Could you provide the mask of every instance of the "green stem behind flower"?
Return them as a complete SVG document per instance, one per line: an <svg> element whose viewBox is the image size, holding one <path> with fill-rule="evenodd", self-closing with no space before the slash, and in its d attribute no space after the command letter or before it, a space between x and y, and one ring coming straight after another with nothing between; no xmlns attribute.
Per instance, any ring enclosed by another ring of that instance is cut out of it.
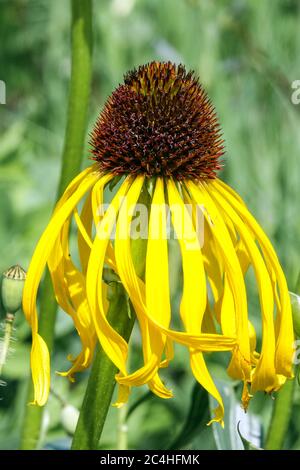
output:
<svg viewBox="0 0 300 470"><path fill-rule="evenodd" d="M72 62L67 121L60 179L58 187L58 197L60 197L67 185L79 171L81 165L86 131L92 67L92 0L71 0L72 14L71 35L72 49ZM40 303L39 333L45 339L50 351L52 349L57 306L53 293L51 279L47 271L44 281ZM21 441L21 449L33 449L37 447L39 440L42 420L43 408L27 406L24 418ZM28 402L32 401L33 395L33 386L30 379L28 395Z"/></svg>
<svg viewBox="0 0 300 470"><path fill-rule="evenodd" d="M99 441L110 405L116 382L115 377L118 370L108 357L101 347L99 346L94 360L80 414L72 445L72 450L93 450L97 449ZM110 303L108 314L108 319L112 327L128 342L134 323L134 314L129 317L128 304L125 292L121 284L113 282L115 289L115 293Z"/></svg>

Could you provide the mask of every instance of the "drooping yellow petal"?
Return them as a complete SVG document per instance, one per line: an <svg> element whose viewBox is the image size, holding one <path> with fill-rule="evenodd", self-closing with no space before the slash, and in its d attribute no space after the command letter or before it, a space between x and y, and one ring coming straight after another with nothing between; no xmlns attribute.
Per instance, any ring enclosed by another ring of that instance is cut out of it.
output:
<svg viewBox="0 0 300 470"><path fill-rule="evenodd" d="M90 176L94 175L96 177L96 181L100 176L97 164L94 164L80 172L69 184L60 198L56 204L53 213L54 215L58 209L66 202L79 186L80 184Z"/></svg>
<svg viewBox="0 0 300 470"><path fill-rule="evenodd" d="M50 362L49 353L47 345L41 336L37 333L32 335L31 363L31 369L32 377L34 388L34 399L32 404L36 404L42 407L46 402L48 397L50 386Z"/></svg>
<svg viewBox="0 0 300 470"><path fill-rule="evenodd" d="M250 363L250 346L248 332L247 299L243 275L232 241L222 217L210 196L204 184L197 185L192 182L188 182L187 187L196 203L205 208L204 215L209 224L211 232L214 236L215 240L223 259L224 266L234 299L236 326L238 342L238 347L233 354L230 370L234 372L234 376L245 381L250 379L251 370ZM231 316L234 312L228 312Z"/></svg>
<svg viewBox="0 0 300 470"><path fill-rule="evenodd" d="M180 314L187 332L196 334L201 332L202 324L206 307L207 296L206 289L206 280L202 256L198 236L193 226L192 220L185 206L173 181L169 180L167 185L168 191L168 196L172 217L173 225L177 236L181 251L183 271L183 293L180 308ZM202 352L194 349L190 347L190 362L193 373L198 382L217 400L218 406L215 412L215 418L211 421L219 421L223 423L224 408L222 399L210 375L204 360Z"/></svg>
<svg viewBox="0 0 300 470"><path fill-rule="evenodd" d="M142 305L144 313L150 322L169 338L169 339L194 348L209 352L214 351L230 351L236 347L236 338L226 336L217 334L201 334L193 335L183 332L176 331L166 328L148 314L145 304L145 287L143 282L136 275L130 250L124 250L122 254L125 268L122 272L122 282L123 284L129 292L131 297L135 296ZM107 232L107 226L111 217L108 218L108 214L106 214L103 221L104 226L103 228L104 232ZM94 256L95 262L94 269L99 265L99 257ZM109 210L113 212L113 220L111 226L113 225L115 213L115 210L112 208ZM120 270L118 270L118 274L120 274ZM102 341L106 341L104 337ZM106 226L106 230L104 230L105 225ZM93 278L91 275L91 281Z"/></svg>
<svg viewBox="0 0 300 470"><path fill-rule="evenodd" d="M149 358L149 359L145 365L134 372L125 376L119 375L117 376L117 380L119 384L131 386L140 386L145 384L152 380L157 371L158 366L157 365L157 359L153 353ZM164 397L164 393L163 395L162 397Z"/></svg>
<svg viewBox="0 0 300 470"><path fill-rule="evenodd" d="M92 242L91 235L86 228L78 212L77 206L74 210L74 217L78 230L78 231L88 247L91 248L92 246Z"/></svg>
<svg viewBox="0 0 300 470"><path fill-rule="evenodd" d="M133 216L133 212L141 192L144 179L143 177L136 177L126 196L126 203L121 207L116 228L115 253L117 268L118 273L128 293L134 307L137 316L141 331L144 360L145 365L133 374L129 376L118 378L119 383L131 385L131 384L140 385L143 383L148 383L149 388L155 393L163 398L167 398L172 395L164 386L157 373L161 359L164 346L160 332L154 331L153 326L149 324L148 318L144 315L142 303L139 297L135 295L134 291L130 290L130 286L126 282L126 277L124 273L127 269L125 252L130 252L130 227ZM130 267L134 270L134 266Z"/></svg>
<svg viewBox="0 0 300 470"><path fill-rule="evenodd" d="M71 381L75 381L73 377L75 373L89 367L93 357L96 341L95 329L92 320L90 309L86 298L85 275L80 272L72 261L70 256L69 243L69 227L71 219L69 218L65 223L57 240L52 251L49 256L48 263L58 304L71 316L82 343L82 350L75 359L70 354L68 357L73 363L72 367L66 372L60 373L63 376L68 376ZM87 263L92 243L91 238L91 218L83 221L88 225L84 224L75 208L74 210L75 218L78 228L78 240L81 250L81 255ZM91 216L90 197L88 197L83 208L84 217ZM104 180L100 179L95 186L99 186L108 183L107 179Z"/></svg>
<svg viewBox="0 0 300 470"><path fill-rule="evenodd" d="M166 338L165 351L165 358L160 364L160 368L164 368L169 366L170 362L174 359L174 348L173 341L168 337Z"/></svg>
<svg viewBox="0 0 300 470"><path fill-rule="evenodd" d="M250 260L248 252L243 241L239 239L235 247L237 256L244 276L245 276L250 266ZM256 332L254 327L250 320L248 320L248 328L250 344L251 360L252 364L256 365L259 355L256 351ZM253 236L252 235L249 231L249 235Z"/></svg>
<svg viewBox="0 0 300 470"><path fill-rule="evenodd" d="M275 365L277 374L281 374L287 377L292 377L292 368L293 346L294 338L290 300L286 280L276 254L269 240L255 219L247 209L245 205L239 201L239 198L233 190L223 183L217 180L212 184L235 210L250 229L259 243L265 259L267 268L269 271L273 285L273 291L275 296L277 307L276 330L276 342ZM276 299L276 283L273 278L277 279L280 298Z"/></svg>
<svg viewBox="0 0 300 470"><path fill-rule="evenodd" d="M259 353L257 353L256 348L257 340L256 336L256 332L254 326L250 320L248 322L249 339L250 341L251 361L253 365L257 365L257 361L259 357Z"/></svg>
<svg viewBox="0 0 300 470"><path fill-rule="evenodd" d="M120 246L118 241L119 260L118 273L124 286L133 302L137 305L152 324L172 340L187 346L209 352L214 351L230 351L236 347L236 338L217 334L189 334L185 332L181 332L166 328L151 315L146 308L145 297L145 287L143 282L137 277L134 267L131 252L131 250L124 246L124 249L119 250ZM117 241L116 239L115 249L117 258ZM127 244L129 243L129 239L127 237ZM118 240L123 239L120 236Z"/></svg>
<svg viewBox="0 0 300 470"><path fill-rule="evenodd" d="M214 319L211 307L209 302L209 298L207 298L206 310L205 311L202 323L202 332L205 333L216 333L216 327L214 321Z"/></svg>
<svg viewBox="0 0 300 470"><path fill-rule="evenodd" d="M222 300L223 290L223 263L218 248L210 231L208 222L205 219L203 213L203 208L194 203L185 187L182 187L185 204L192 207L192 217L195 230L202 231L202 236L197 236L202 244L201 249L202 251L204 267L208 282L211 289L214 301L213 311L210 307L208 298L207 300L207 306L203 321L206 325L203 329L204 332L215 333L215 328L213 320L213 312L214 311L217 321L220 325L220 301ZM199 227L199 211L202 210L202 219Z"/></svg>
<svg viewBox="0 0 300 470"><path fill-rule="evenodd" d="M68 373L71 377L73 373L88 367L91 363L96 343L96 336L91 314L86 296L86 281L85 277L76 267L69 254L68 231L67 226L65 230L65 235L62 240L62 244L64 257L64 275L68 292L68 296L76 314L72 316L77 330L81 339L83 348L82 352L74 362L73 366Z"/></svg>
<svg viewBox="0 0 300 470"><path fill-rule="evenodd" d="M222 298L220 320L222 331L225 335L237 335L237 330L235 314L234 315L235 310L234 297L232 287L229 282L227 274L225 272L224 277L224 290Z"/></svg>
<svg viewBox="0 0 300 470"><path fill-rule="evenodd" d="M219 249L209 228L207 221L205 219L204 228L203 258L205 270L214 301L213 309L217 322L221 325L221 308L224 291L224 287L223 283L224 275L223 259Z"/></svg>
<svg viewBox="0 0 300 470"><path fill-rule="evenodd" d="M197 234L195 230L190 216L176 187L174 182L170 179L167 185L169 202L172 218L173 225L177 236L181 252L184 281L182 298L180 310L182 319L188 332L197 333L201 331L201 327L206 305L207 296L206 289L206 280L203 263L202 255Z"/></svg>
<svg viewBox="0 0 300 470"><path fill-rule="evenodd" d="M68 241L69 221L67 221L62 231L62 235L58 238L48 259L48 263L57 302L65 312L71 316L82 343L82 350L74 360L70 354L68 358L74 363L68 372L59 374L64 376L68 376L71 381L74 381L73 376L75 372L80 371L89 366L92 359L95 343L95 331L91 320L91 316L85 296L85 283L84 276L77 270L75 266L69 258L68 249ZM63 245L65 245L65 249L68 253L64 252Z"/></svg>
<svg viewBox="0 0 300 470"><path fill-rule="evenodd" d="M223 428L224 427L224 423L223 419L224 415L224 407L222 398L215 385L210 375L208 370L202 353L191 349L190 354L190 361L191 367L193 374L196 379L215 399L218 403L218 406L214 410L214 417L209 421L208 425L214 422L219 422Z"/></svg>
<svg viewBox="0 0 300 470"><path fill-rule="evenodd" d="M91 196L91 192L89 192L84 203L80 216L80 224L77 223L78 229L77 239L78 241L78 248L80 261L83 274L86 275L92 240L92 228L93 220L92 213ZM84 231L80 230L83 226Z"/></svg>
<svg viewBox="0 0 300 470"><path fill-rule="evenodd" d="M164 183L162 178L157 178L152 202L149 223L146 263L146 305L149 313L168 329L171 317L169 281L168 252L167 239L166 210L164 192ZM150 348L152 353L157 357L157 368L161 366L161 357L165 347L166 341L166 336L162 334L149 323ZM149 384L150 388L155 387L158 377L154 377L154 380ZM167 393L164 389L164 394L168 396L172 396L171 392Z"/></svg>
<svg viewBox="0 0 300 470"><path fill-rule="evenodd" d="M92 192L92 210L94 222L96 228L96 232L99 225L103 217L105 208L104 201L104 197L103 186L99 184L96 184ZM105 260L108 265L116 272L116 268L114 252L111 240L109 240L106 251Z"/></svg>
<svg viewBox="0 0 300 470"><path fill-rule="evenodd" d="M38 287L48 258L54 244L60 232L62 226L71 213L78 202L89 189L99 178L99 174L95 173L90 169L87 173L76 178L78 184L71 183L57 206L53 216L50 222L39 241L36 248L29 267L23 293L23 309L27 320L31 326L32 330L33 344L31 358L33 379L35 387L35 395L34 402L40 405L43 405L49 392L50 381L50 377L49 373L50 369L50 360L46 345L40 339L38 335L38 320L36 306L36 300ZM67 192L69 198L65 197Z"/></svg>
<svg viewBox="0 0 300 470"><path fill-rule="evenodd" d="M117 408L121 408L122 406L128 402L128 400L130 393L130 387L126 386L128 385L123 385L119 384L118 387L118 394L116 402L111 405Z"/></svg>
<svg viewBox="0 0 300 470"><path fill-rule="evenodd" d="M252 383L251 390L254 392L258 390L262 390L269 391L273 390L276 379L275 364L275 336L273 319L274 303L272 286L268 272L263 259L247 227L244 222L225 199L214 188L214 186L209 186L209 192L219 206L225 212L237 229L240 236L248 252L251 263L254 269L259 293L261 307L262 317L263 337L261 354L254 372L252 376Z"/></svg>
<svg viewBox="0 0 300 470"><path fill-rule="evenodd" d="M224 182L220 179L216 179L217 185L220 188L222 188L228 192L232 197L236 199L236 201L245 206L245 203L241 196L229 186Z"/></svg>
<svg viewBox="0 0 300 470"><path fill-rule="evenodd" d="M23 301L24 313L29 323L34 327L37 322L37 317L33 314L35 309L37 289L46 263L50 253L64 223L71 213L78 202L88 190L99 178L99 174L89 174L86 178L63 205L59 202L56 210L48 225L38 243L29 267L24 288Z"/></svg>
<svg viewBox="0 0 300 470"><path fill-rule="evenodd" d="M250 261L248 253L242 240L239 240L236 245L235 247L237 255L243 274L244 275L245 275L249 267L250 263Z"/></svg>
<svg viewBox="0 0 300 470"><path fill-rule="evenodd" d="M201 350L205 352L220 351L231 351L237 346L236 338L218 334L207 334L209 333L195 335L166 328L155 319L150 314L147 310L145 303L145 291L143 282L136 276L130 251L123 252L123 254L126 258L126 265L128 268L121 273L119 268L118 270L122 283L131 297L134 297L140 301L143 308L144 313L150 322L173 341L177 342L186 346L193 347Z"/></svg>
<svg viewBox="0 0 300 470"><path fill-rule="evenodd" d="M130 186L131 182L130 178L127 178L122 185L110 204L102 219L98 224L97 231L90 254L86 281L87 297L93 320L98 338L105 352L123 375L127 375L126 366L128 347L127 342L112 328L107 319L104 303L102 285L102 275L107 247L117 216L119 209Z"/></svg>

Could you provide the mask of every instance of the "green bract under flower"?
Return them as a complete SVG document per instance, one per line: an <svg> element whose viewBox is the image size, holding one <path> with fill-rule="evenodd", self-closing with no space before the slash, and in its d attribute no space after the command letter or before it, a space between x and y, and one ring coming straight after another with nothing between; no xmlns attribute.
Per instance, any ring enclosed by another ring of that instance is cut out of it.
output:
<svg viewBox="0 0 300 470"><path fill-rule="evenodd" d="M187 73L184 66L167 63L152 62L126 74L124 81L111 95L98 119L91 139L93 158L98 161L101 170L119 174L143 174L147 176L171 176L177 180L190 179L210 179L216 177L216 172L220 167L220 158L223 153L223 142L214 108L193 72Z"/></svg>

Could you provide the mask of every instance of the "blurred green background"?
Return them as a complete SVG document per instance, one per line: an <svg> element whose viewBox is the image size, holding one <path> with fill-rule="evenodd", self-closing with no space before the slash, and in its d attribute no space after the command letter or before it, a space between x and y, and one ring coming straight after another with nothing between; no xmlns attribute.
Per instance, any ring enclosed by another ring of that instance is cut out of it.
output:
<svg viewBox="0 0 300 470"><path fill-rule="evenodd" d="M226 164L222 177L241 194L274 243L292 290L299 271L300 252L299 247L300 232L299 215L300 178L299 165L300 139L299 127L300 107L291 103L292 82L300 77L300 3L296 0L209 0L94 0L94 40L92 97L89 115L89 132L105 100L128 69L151 60L169 60L182 63L196 71L214 103L220 118L226 143ZM56 192L64 134L70 73L70 6L68 0L0 0L0 79L6 83L6 104L0 107L0 271L18 262L26 269L35 245L50 216ZM192 401L193 380L189 370L185 351L180 348L172 365L165 373L165 381L173 388L175 398L167 402L147 395L145 388L133 391L130 406L145 394L145 399L128 418L130 448L168 448L180 434ZM201 422L196 409L191 409L188 423L194 422L191 430L185 429L186 442L181 441L180 447L196 449L242 448L236 429L236 421L242 420L241 432L257 445L261 445L270 418L272 399L262 394L255 396L246 420L235 397L235 384L226 382L221 355L208 359L226 399L228 431L224 432L215 425L207 428L208 414ZM0 386L0 449L18 448L29 372L30 332L20 312L16 320L13 344ZM69 448L71 424L62 418L60 400L52 394L46 409L41 445L50 448ZM79 341L67 316L60 312L56 330L56 342L52 370L64 370L68 367L67 354L78 350ZM88 374L82 374L74 385L53 374L53 389L67 403L80 408ZM291 423L285 444L285 448L300 449L300 397L296 391ZM111 408L101 443L102 448L115 448L117 411ZM132 357L134 363L140 337L136 333L133 338ZM172 284L175 301L178 269L174 269ZM250 300L250 308L257 309L257 302L254 296ZM85 152L85 165L89 165L87 144Z"/></svg>

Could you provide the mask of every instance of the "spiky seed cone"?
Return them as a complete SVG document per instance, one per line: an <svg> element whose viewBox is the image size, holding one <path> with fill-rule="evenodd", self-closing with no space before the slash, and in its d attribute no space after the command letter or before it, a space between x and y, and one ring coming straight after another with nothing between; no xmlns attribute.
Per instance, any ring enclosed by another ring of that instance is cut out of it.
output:
<svg viewBox="0 0 300 470"><path fill-rule="evenodd" d="M169 63L152 62L128 73L124 78L124 83L117 88L108 99L91 135L91 140L93 159L99 162L100 170L118 175L127 174L144 174L148 177L156 176L173 177L178 180L214 178L220 166L220 158L224 152L220 129L214 108L207 95L193 72L186 72L184 66Z"/></svg>

